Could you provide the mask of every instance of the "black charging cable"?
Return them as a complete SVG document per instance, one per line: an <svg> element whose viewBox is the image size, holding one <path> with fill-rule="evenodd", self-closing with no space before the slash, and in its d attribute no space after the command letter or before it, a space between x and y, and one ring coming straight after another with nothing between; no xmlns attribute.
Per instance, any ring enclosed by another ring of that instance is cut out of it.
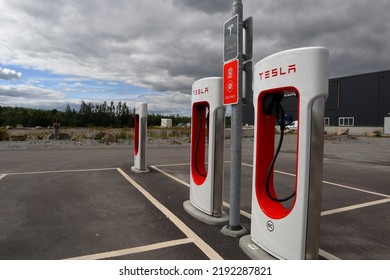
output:
<svg viewBox="0 0 390 280"><path fill-rule="evenodd" d="M197 157L199 145L200 138L201 134L203 118L203 110L205 109L205 105L201 105L197 108L200 112L200 120L198 128L198 132L196 141L195 150L195 167L198 174L202 177L207 177L207 174L203 174L199 169L198 162L198 157Z"/></svg>
<svg viewBox="0 0 390 280"><path fill-rule="evenodd" d="M268 197L272 200L276 202L284 202L289 200L295 196L295 191L290 195L286 197L282 198L275 197L271 194L270 189L269 183L272 171L277 158L281 149L284 137L285 123L285 114L281 101L282 98L273 98L271 106L272 113L275 115L281 131L279 142L273 159L270 165L267 173L266 182L266 190Z"/></svg>

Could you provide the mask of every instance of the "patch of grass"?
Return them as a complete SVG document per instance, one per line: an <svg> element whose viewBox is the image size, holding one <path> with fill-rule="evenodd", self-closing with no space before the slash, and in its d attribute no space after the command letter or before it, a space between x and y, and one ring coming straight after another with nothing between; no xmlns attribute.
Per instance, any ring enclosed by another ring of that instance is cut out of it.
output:
<svg viewBox="0 0 390 280"><path fill-rule="evenodd" d="M9 134L5 129L1 128L0 129L0 141L8 141L10 139L10 135Z"/></svg>

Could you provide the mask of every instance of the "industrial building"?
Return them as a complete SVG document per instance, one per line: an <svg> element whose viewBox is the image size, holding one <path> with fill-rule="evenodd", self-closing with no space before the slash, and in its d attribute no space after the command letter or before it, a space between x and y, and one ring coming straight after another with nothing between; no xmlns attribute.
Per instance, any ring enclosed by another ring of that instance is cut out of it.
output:
<svg viewBox="0 0 390 280"><path fill-rule="evenodd" d="M332 126L355 126L378 127L384 127L384 117L390 117L390 70L378 72L351 76L331 79L329 81L329 94L325 108L325 125Z"/></svg>
<svg viewBox="0 0 390 280"><path fill-rule="evenodd" d="M325 116L324 121L325 127L347 127L351 128L356 127L384 128L385 124L385 118L388 123L390 119L390 70L376 72L356 75L329 79L329 94L325 106ZM286 115L289 120L297 120L297 104L296 97L290 96L283 101ZM244 109L243 124L253 124L253 110L250 105L246 105Z"/></svg>

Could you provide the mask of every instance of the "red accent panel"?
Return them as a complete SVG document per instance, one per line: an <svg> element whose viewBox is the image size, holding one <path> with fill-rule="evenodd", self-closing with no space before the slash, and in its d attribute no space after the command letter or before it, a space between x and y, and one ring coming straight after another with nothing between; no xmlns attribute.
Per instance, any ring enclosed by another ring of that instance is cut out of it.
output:
<svg viewBox="0 0 390 280"><path fill-rule="evenodd" d="M281 219L287 216L293 208L295 204L289 209L286 209L281 202L277 202L268 197L266 189L266 181L268 170L274 157L275 137L275 115L264 114L263 109L263 99L265 95L272 94L284 94L284 91L293 89L296 92L298 100L298 113L299 111L299 93L295 88L289 87L284 88L278 88L261 92L258 97L256 138L255 185L255 190L258 204L264 213L269 217L275 219ZM273 178L274 176L274 171L272 170L269 183L269 189L272 196L276 197ZM298 175L298 137L297 139L296 171ZM297 178L296 176L295 186L295 190L297 193ZM299 135L299 126L298 131L297 135Z"/></svg>
<svg viewBox="0 0 390 280"><path fill-rule="evenodd" d="M207 177L207 172L205 164L205 156L206 134L207 113L209 110L209 104L206 102L200 102L198 103L194 103L192 109L191 139L191 170L193 181L198 185L203 184ZM202 106L204 110L199 110Z"/></svg>
<svg viewBox="0 0 390 280"><path fill-rule="evenodd" d="M231 61L224 64L223 69L223 104L225 105L236 104L238 103L238 88L239 70L239 66L238 59Z"/></svg>
<svg viewBox="0 0 390 280"><path fill-rule="evenodd" d="M137 113L134 117L134 155L136 156L138 154L139 146L139 116Z"/></svg>

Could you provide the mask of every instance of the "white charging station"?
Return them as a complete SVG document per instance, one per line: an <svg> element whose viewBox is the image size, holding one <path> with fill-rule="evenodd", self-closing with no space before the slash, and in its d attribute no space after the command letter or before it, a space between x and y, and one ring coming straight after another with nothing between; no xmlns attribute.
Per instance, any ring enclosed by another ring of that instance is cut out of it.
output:
<svg viewBox="0 0 390 280"><path fill-rule="evenodd" d="M218 77L211 77L197 80L192 86L192 104L191 133L190 166L190 200L184 203L184 208L192 215L202 220L200 213L203 213L207 215L203 221L210 224L226 223L227 219L222 208L222 199L224 164L224 139L225 117L225 107L222 101L222 78ZM218 218L209 220L207 216Z"/></svg>
<svg viewBox="0 0 390 280"><path fill-rule="evenodd" d="M252 197L251 240L269 254L279 259L318 259L319 253L319 241L322 177L323 169L324 113L325 102L328 95L328 49L320 47L308 47L289 50L274 54L261 60L253 68L253 102L255 110L255 126ZM291 95L296 95L298 106L297 110L298 120L297 138L295 191L291 196L291 205L287 207L277 199L278 195L274 187L274 171L272 163L275 159L275 116L267 111L266 106L270 99L278 100Z"/></svg>
<svg viewBox="0 0 390 280"><path fill-rule="evenodd" d="M146 149L147 127L147 103L141 102L137 102L135 106L134 123L134 166L131 167L132 171L138 173L142 173L149 172L146 163Z"/></svg>

